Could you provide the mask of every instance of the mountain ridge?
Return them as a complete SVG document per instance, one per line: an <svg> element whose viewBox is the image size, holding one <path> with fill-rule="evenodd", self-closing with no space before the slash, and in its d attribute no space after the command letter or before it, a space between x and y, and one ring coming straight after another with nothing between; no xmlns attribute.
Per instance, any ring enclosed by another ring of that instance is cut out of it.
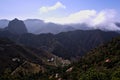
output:
<svg viewBox="0 0 120 80"><path fill-rule="evenodd" d="M18 36L14 34L5 32L6 31L1 31L0 33L0 37L6 37L20 44L24 44L26 46L30 46L36 48L41 48L56 55L62 57L71 59L69 58L79 56L85 55L83 54L85 53L99 45L109 41L110 40L115 37L119 36L120 34L116 32L113 31L109 32L111 31L106 32L108 31L94 30L77 30L75 31L64 32L57 34L50 34L52 33L45 34L41 34L37 35L29 33L23 34ZM64 56L65 55L67 56Z"/></svg>
<svg viewBox="0 0 120 80"><path fill-rule="evenodd" d="M94 26L90 26L86 24L67 24L63 25L49 22L47 23L42 20L38 19L25 19L27 20L23 20L26 26L29 33L37 34L46 33L52 33L56 34L62 32L72 31L77 30L89 30L100 29L104 31L110 31L112 30L108 30L106 27L108 26L103 26L102 28L102 25L99 29L99 26L93 27ZM7 20L3 22L3 20L0 20L0 28L4 28L7 27L9 21L10 21L12 20ZM120 26L116 24L119 24L119 22L117 22L113 24L118 27Z"/></svg>

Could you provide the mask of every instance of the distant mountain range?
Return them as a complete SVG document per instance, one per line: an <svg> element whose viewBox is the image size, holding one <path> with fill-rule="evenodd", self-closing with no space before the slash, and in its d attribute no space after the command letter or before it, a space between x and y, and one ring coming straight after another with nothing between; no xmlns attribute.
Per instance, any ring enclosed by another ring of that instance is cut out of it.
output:
<svg viewBox="0 0 120 80"><path fill-rule="evenodd" d="M45 23L44 21L37 19L27 19L29 20L24 20L24 24L25 24L28 31L30 33L38 34L43 33L54 33L54 34L66 31L70 31L75 30L74 28L68 25L63 25L52 23ZM9 20L0 20L0 28L2 28L2 29L8 26Z"/></svg>
<svg viewBox="0 0 120 80"><path fill-rule="evenodd" d="M9 20L3 19L1 20L0 21L0 28L4 28L8 26Z"/></svg>
<svg viewBox="0 0 120 80"><path fill-rule="evenodd" d="M87 30L96 29L107 30L107 29L102 27L102 28L97 27L95 28L91 27L86 24L68 24L64 25L53 23L49 23L51 22L47 23L42 20L36 19L26 19L28 20L24 20L24 24L25 24L27 29L29 33L37 34L44 33L52 33L56 34L62 32L72 31L77 30ZM0 28L4 28L7 27L10 20L8 20L2 19L4 20L0 20ZM118 21L117 23L114 24L119 27L119 23L120 24Z"/></svg>
<svg viewBox="0 0 120 80"><path fill-rule="evenodd" d="M109 41L110 40L115 37L120 36L120 34L114 31L102 31L97 29L91 30L78 30L70 31L68 30L73 30L72 26L71 28L66 27L66 30L67 31L56 34L48 33L41 34L35 35L37 34L28 33L26 26L23 21L17 19L13 19L15 20L10 21L7 27L0 31L0 37L4 38L3 37L11 39L11 40L17 42L15 43L24 44L26 46L36 48L42 48L42 49L52 53L57 56L65 58L70 59L74 57L80 56L84 55L84 54L92 49L93 49L99 45ZM50 27L53 27L57 33L58 32L59 32L59 29L60 26L57 28L58 27L53 25L56 25L52 23L48 23L46 24ZM43 23L45 22L41 21L38 21L39 22L44 25ZM27 21L29 22L27 23L32 23L32 20L31 22ZM34 24L35 23L34 21L36 20L33 20ZM45 30L48 28L46 27L47 28L43 30ZM55 29L58 29L58 31L57 30ZM52 24L53 26L51 26ZM85 26L84 24L83 26ZM45 28L44 26L43 28ZM37 23L37 20L36 22Z"/></svg>

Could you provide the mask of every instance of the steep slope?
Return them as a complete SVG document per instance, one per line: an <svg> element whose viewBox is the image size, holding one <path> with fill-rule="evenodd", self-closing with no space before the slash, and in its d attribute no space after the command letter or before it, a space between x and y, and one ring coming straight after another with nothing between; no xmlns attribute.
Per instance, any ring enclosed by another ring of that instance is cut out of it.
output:
<svg viewBox="0 0 120 80"><path fill-rule="evenodd" d="M75 31L63 32L55 35L51 34L43 34L37 35L29 34L21 35L23 36L19 37L19 41L17 42L24 44L28 46L37 47L41 48L53 53L53 54L66 58L74 57L84 55L85 53L99 45L104 43L110 40L115 37L120 35L120 34L111 31L107 32L99 30L88 30L84 31L80 30Z"/></svg>
<svg viewBox="0 0 120 80"><path fill-rule="evenodd" d="M7 30L11 32L11 33L18 34L22 34L27 33L27 29L23 21L19 20L15 18L15 19L9 22L8 27L4 28Z"/></svg>
<svg viewBox="0 0 120 80"><path fill-rule="evenodd" d="M37 64L26 61L25 62L16 68L11 74L13 76L20 76L21 78L22 75L35 74L40 72L44 72L44 68L41 66Z"/></svg>
<svg viewBox="0 0 120 80"><path fill-rule="evenodd" d="M63 79L68 80L120 80L120 37L113 39L112 41L106 44L100 46L92 50L83 57L81 57L80 61L76 63L74 63L70 66L71 67L65 70L61 73L60 73L59 77L60 75Z"/></svg>
<svg viewBox="0 0 120 80"><path fill-rule="evenodd" d="M58 68L60 67L54 68L53 67L48 69L46 73L40 73L33 75L27 76L23 76L22 79L23 80L26 79L27 80L31 79L36 80L42 79L40 80L120 80L120 37L113 39L111 42L104 44L94 49L89 52L84 56L80 58L78 62L73 63L70 65L66 67ZM16 78L14 79L13 79L11 77L7 78L8 79L15 80ZM21 79L17 78L18 80L22 80ZM6 79L3 78L1 79L5 80Z"/></svg>
<svg viewBox="0 0 120 80"><path fill-rule="evenodd" d="M3 64L0 67L0 73L2 73L6 71L6 69L10 69L11 71L15 71L14 70L25 62L27 61L29 64L29 62L32 63L37 64L44 67L45 68L47 66L53 66L57 67L58 66L63 66L60 64L64 64L62 63L66 61L67 60L62 60L64 59L58 57L54 55L53 54L41 49L32 48L23 46L24 45L19 45L7 39L0 39L0 64ZM70 61L67 61L69 62L64 65L64 66L70 64Z"/></svg>
<svg viewBox="0 0 120 80"><path fill-rule="evenodd" d="M0 39L0 64L2 64L0 67L1 71L0 69L0 72L4 72L6 70L4 69L10 68L11 70L15 70L14 69L25 61L35 62L41 64L42 64L42 63L41 59L40 59L37 58L39 58L37 55L31 52L29 52L29 50L21 46L17 45L13 42L12 42L7 39ZM37 59L39 59L38 60L34 60Z"/></svg>
<svg viewBox="0 0 120 80"><path fill-rule="evenodd" d="M75 57L83 55L87 52L96 47L99 45L103 44L103 43L107 42L113 38L119 36L120 34L116 32L112 31L104 32L106 31L96 30L78 30L74 31L64 32L54 35L56 34L43 34L37 35L29 33L25 34L18 36L20 35L16 35L6 31L0 31L0 37L6 37L18 43L23 44L27 46L30 46L36 48L41 48L58 56L69 59L73 57Z"/></svg>
<svg viewBox="0 0 120 80"><path fill-rule="evenodd" d="M87 30L85 31L79 30L75 31L72 31L68 32L60 33L56 35L55 35L57 39L62 45L62 47L66 49L66 50L71 52L69 53L73 56L77 56L82 55L92 49L98 46L99 45L109 41L110 40L115 37L119 36L120 34L119 34L115 32L109 31L107 32L99 30Z"/></svg>

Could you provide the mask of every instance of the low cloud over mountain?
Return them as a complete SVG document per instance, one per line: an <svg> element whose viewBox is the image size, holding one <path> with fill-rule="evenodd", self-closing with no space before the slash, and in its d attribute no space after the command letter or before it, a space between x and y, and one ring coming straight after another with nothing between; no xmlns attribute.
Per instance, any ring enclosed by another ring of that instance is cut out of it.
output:
<svg viewBox="0 0 120 80"><path fill-rule="evenodd" d="M59 19L52 22L53 21L49 22L45 22L44 20L36 19L30 19L24 20L24 24L25 24L28 31L30 33L38 34L43 33L52 33L56 34L62 32L77 30L84 30L99 29L105 31L120 31L120 27L119 26L120 22L115 19L115 14L117 13L113 10L102 11L99 13L95 12L94 10L90 11L91 10L87 10L85 11L84 11L74 14L67 18L59 18ZM8 24L9 20L0 20L0 28L5 28ZM109 13L107 16L108 11ZM61 24L64 23L66 24ZM85 16L86 15L88 16Z"/></svg>
<svg viewBox="0 0 120 80"><path fill-rule="evenodd" d="M52 17L48 18L44 21L48 22L52 22L62 24L86 24L90 27L97 29L101 29L112 30L120 30L120 28L114 24L117 20L117 12L113 9L104 9L106 10L99 11L99 12L95 10L81 10L77 12L71 14L66 17L59 17L61 18Z"/></svg>

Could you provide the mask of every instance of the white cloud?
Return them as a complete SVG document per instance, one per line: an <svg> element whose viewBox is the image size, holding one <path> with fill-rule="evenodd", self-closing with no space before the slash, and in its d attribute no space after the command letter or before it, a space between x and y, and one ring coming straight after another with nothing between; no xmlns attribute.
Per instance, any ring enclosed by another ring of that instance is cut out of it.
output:
<svg viewBox="0 0 120 80"><path fill-rule="evenodd" d="M114 10L104 10L96 14L96 16L93 20L94 25L105 24L105 23L114 22L116 20L114 19L116 16L116 11Z"/></svg>
<svg viewBox="0 0 120 80"><path fill-rule="evenodd" d="M67 7L60 2L57 2L55 5L51 6L44 6L39 9L40 13L47 13L47 12L56 10L60 8L66 9L65 8Z"/></svg>
<svg viewBox="0 0 120 80"><path fill-rule="evenodd" d="M53 22L61 24L65 24L74 23L83 23L87 21L85 20L88 20L95 15L96 15L96 11L94 10L83 10L78 12L68 15L70 16L58 18L54 17L48 18L47 17L46 22Z"/></svg>
<svg viewBox="0 0 120 80"><path fill-rule="evenodd" d="M116 11L112 9L107 9L105 10L101 10L103 11L98 12L95 10L82 10L78 12L74 13L71 14L66 17L58 18L54 17L48 18L44 21L48 22L52 22L62 24L69 24L80 23L84 23L90 26L90 27L103 29L114 30L120 30L120 28L115 25L114 22L116 22L117 18L116 20Z"/></svg>

